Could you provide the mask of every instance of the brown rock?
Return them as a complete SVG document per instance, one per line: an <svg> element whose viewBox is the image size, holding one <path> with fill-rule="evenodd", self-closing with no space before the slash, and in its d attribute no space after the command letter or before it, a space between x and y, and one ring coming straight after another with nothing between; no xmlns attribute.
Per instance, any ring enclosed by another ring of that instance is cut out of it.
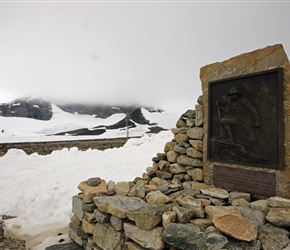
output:
<svg viewBox="0 0 290 250"><path fill-rule="evenodd" d="M225 234L239 240L248 241L256 240L257 236L257 233L256 233L253 225L247 218L243 217L239 214L233 213L228 213L230 214L225 214L221 216L214 219L213 218L213 223L216 228Z"/></svg>
<svg viewBox="0 0 290 250"><path fill-rule="evenodd" d="M171 202L171 198L165 195L158 190L156 191L151 192L146 195L146 200L148 203L155 204L165 204Z"/></svg>
<svg viewBox="0 0 290 250"><path fill-rule="evenodd" d="M165 229L169 224L170 223L174 223L176 219L176 213L172 211L167 211L163 213L162 216L162 224Z"/></svg>
<svg viewBox="0 0 290 250"><path fill-rule="evenodd" d="M85 233L89 234L93 234L93 231L96 225L96 223L91 223L84 219L82 221L82 228Z"/></svg>
<svg viewBox="0 0 290 250"><path fill-rule="evenodd" d="M202 152L203 150L203 144L201 140L191 140L190 138L189 142L192 146L192 147L198 151Z"/></svg>
<svg viewBox="0 0 290 250"><path fill-rule="evenodd" d="M78 188L84 195L88 197L92 197L96 195L97 194L106 194L107 190L106 181L104 180L102 180L100 184L97 186L90 186L87 181L85 181L81 182L78 186Z"/></svg>
<svg viewBox="0 0 290 250"><path fill-rule="evenodd" d="M177 162L177 158L178 158L180 154L174 151L168 151L167 154L167 160L172 163L176 163Z"/></svg>
<svg viewBox="0 0 290 250"><path fill-rule="evenodd" d="M178 143L183 142L188 142L189 140L189 139L186 134L176 134L174 137L175 139Z"/></svg>
<svg viewBox="0 0 290 250"><path fill-rule="evenodd" d="M145 230L138 228L138 227L128 223L124 224L125 235L129 238L143 247L147 249L158 250L160 250L164 248L164 244L162 240L162 236L163 228L161 227L156 227L150 230Z"/></svg>

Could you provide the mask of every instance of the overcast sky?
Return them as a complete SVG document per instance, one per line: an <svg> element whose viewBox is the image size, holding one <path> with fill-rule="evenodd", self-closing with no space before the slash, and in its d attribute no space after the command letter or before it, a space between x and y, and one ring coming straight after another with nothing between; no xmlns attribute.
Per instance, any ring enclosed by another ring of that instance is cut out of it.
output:
<svg viewBox="0 0 290 250"><path fill-rule="evenodd" d="M183 112L194 107L198 96L202 94L199 74L201 66L228 59L237 55L280 43L290 58L290 2L240 2L138 1L34 1L11 1L0 1L0 102L7 102L19 96L40 96L51 100L75 102L138 103L157 106L167 110L173 110Z"/></svg>

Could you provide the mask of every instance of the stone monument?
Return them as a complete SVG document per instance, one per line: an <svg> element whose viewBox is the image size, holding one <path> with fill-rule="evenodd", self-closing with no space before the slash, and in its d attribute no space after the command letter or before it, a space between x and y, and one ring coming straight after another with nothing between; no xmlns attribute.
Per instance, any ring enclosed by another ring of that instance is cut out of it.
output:
<svg viewBox="0 0 290 250"><path fill-rule="evenodd" d="M248 192L259 197L281 196L290 199L290 161L288 155L290 155L290 135L289 131L290 125L289 117L290 111L290 64L282 45L279 44L237 56L223 62L215 63L202 67L200 73L202 84L203 98L204 120L204 135L203 142L204 148L203 152L204 179L205 183L232 190Z"/></svg>

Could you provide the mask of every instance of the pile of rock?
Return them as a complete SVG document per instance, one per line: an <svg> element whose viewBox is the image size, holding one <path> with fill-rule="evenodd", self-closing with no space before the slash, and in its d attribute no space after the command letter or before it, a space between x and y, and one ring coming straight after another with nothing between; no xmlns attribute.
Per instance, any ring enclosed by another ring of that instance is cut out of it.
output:
<svg viewBox="0 0 290 250"><path fill-rule="evenodd" d="M87 250L96 249L151 249L155 250L166 249L290 249L289 238L290 233L287 229L290 225L290 200L277 197L261 200L252 201L250 193L230 192L226 190L209 186L203 183L202 147L203 125L202 103L200 101L195 110L189 110L183 114L172 131L175 139L166 143L163 152L154 157L152 167L148 167L143 175L130 182L107 182L98 177L89 179L80 183L78 187L81 193L73 197L72 205L73 215L70 225L70 238Z"/></svg>

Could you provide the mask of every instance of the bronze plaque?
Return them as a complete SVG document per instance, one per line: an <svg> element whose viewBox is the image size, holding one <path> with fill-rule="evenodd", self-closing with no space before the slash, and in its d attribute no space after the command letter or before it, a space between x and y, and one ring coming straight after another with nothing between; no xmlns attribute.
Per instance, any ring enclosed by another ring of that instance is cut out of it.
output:
<svg viewBox="0 0 290 250"><path fill-rule="evenodd" d="M217 81L209 83L209 113L208 144L208 159L217 162L231 163L279 170L283 170L283 92L282 69L275 69L245 76Z"/></svg>
<svg viewBox="0 0 290 250"><path fill-rule="evenodd" d="M258 171L237 168L233 168L224 166L220 166L214 165L213 168L213 184L216 186L236 191L246 192L255 195L266 197L271 197L276 195L276 177L274 173L269 173Z"/></svg>

